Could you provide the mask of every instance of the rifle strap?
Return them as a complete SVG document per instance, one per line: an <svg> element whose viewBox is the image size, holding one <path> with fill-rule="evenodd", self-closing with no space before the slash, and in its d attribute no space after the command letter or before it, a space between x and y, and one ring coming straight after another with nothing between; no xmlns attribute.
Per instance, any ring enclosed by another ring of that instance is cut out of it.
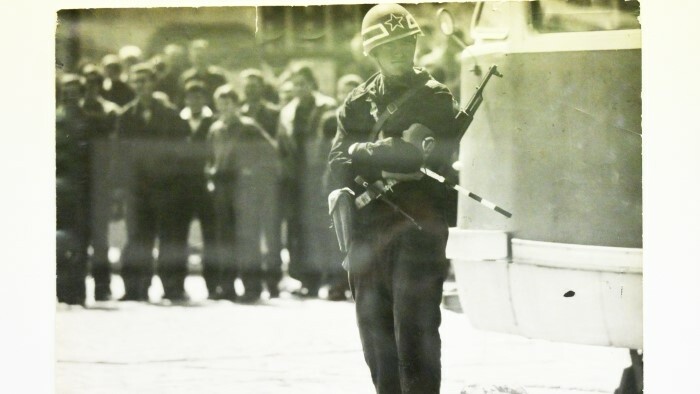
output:
<svg viewBox="0 0 700 394"><path fill-rule="evenodd" d="M412 87L406 91L399 97L388 105L386 109L379 115L371 131L369 141L374 142L377 138L381 129L385 123L392 115L398 111L399 107L418 92L425 84L417 84Z"/></svg>

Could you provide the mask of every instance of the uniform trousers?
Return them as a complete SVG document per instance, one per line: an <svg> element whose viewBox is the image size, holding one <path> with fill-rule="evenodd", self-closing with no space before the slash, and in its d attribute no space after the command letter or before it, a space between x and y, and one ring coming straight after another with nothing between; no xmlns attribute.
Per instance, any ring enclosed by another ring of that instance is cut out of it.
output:
<svg viewBox="0 0 700 394"><path fill-rule="evenodd" d="M439 393L441 377L441 342L438 330L441 322L441 311L442 289L449 265L444 256L445 236L432 236L412 228L398 233L391 231L379 233L365 232L366 239L354 241L349 277L351 289L356 305L356 313L365 359L370 369L376 392L380 394L409 393L424 394Z"/></svg>

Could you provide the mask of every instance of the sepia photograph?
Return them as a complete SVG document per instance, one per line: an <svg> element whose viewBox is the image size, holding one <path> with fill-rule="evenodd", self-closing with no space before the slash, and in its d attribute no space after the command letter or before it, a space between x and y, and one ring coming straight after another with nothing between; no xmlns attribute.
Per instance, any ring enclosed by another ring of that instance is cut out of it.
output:
<svg viewBox="0 0 700 394"><path fill-rule="evenodd" d="M533 2L232 7L60 9L56 32L56 392L203 392L310 393L342 392L413 393L641 393L643 389L642 316L641 42L638 1L545 0Z"/></svg>
<svg viewBox="0 0 700 394"><path fill-rule="evenodd" d="M514 0L434 3L183 5L171 6L60 6L54 14L51 90L51 163L51 266L50 389L56 393L199 393L642 394L645 387L647 202L648 157L642 137L644 4L631 0Z"/></svg>

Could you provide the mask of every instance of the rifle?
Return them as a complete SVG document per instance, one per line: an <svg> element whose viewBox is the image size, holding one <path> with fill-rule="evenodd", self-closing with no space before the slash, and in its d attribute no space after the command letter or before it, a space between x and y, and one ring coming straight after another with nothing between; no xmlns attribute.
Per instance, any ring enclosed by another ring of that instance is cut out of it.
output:
<svg viewBox="0 0 700 394"><path fill-rule="evenodd" d="M355 203L358 209L363 207L373 200L377 199L381 200L407 219L420 230L422 230L422 228L415 219L386 197L384 188L380 180L379 184L371 184L362 177L358 175L355 179L356 183L364 187L368 193L358 197Z"/></svg>
<svg viewBox="0 0 700 394"><path fill-rule="evenodd" d="M497 71L497 65L492 65L481 82L481 83L476 89L476 91L465 107L459 111L455 118L459 126L460 131L458 141L460 141L472 122L477 111L483 100L483 92L492 75L499 77L503 77L503 75Z"/></svg>

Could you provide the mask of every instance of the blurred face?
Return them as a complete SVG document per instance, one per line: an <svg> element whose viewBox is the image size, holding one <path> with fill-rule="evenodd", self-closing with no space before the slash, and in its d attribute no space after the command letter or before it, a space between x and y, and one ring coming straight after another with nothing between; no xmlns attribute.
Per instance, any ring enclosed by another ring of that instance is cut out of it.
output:
<svg viewBox="0 0 700 394"><path fill-rule="evenodd" d="M236 115L238 112L238 104L231 99L227 97L218 97L214 99L217 110L220 114L225 117L230 117Z"/></svg>
<svg viewBox="0 0 700 394"><path fill-rule="evenodd" d="M121 69L120 65L116 64L112 64L105 66L104 69L106 76L111 79L118 79L121 73Z"/></svg>
<svg viewBox="0 0 700 394"><path fill-rule="evenodd" d="M187 59L187 54L183 47L177 45L171 44L165 48L165 62L170 66L174 66L179 67L186 63Z"/></svg>
<svg viewBox="0 0 700 394"><path fill-rule="evenodd" d="M392 77L402 76L412 71L414 64L414 57L416 50L416 40L414 36L410 36L381 45L373 49L370 55L372 56L384 75Z"/></svg>
<svg viewBox="0 0 700 394"><path fill-rule="evenodd" d="M200 91L191 91L186 93L185 98L185 105L190 108L193 113L197 113L201 112L203 108L206 105L206 101L204 93Z"/></svg>
<svg viewBox="0 0 700 394"><path fill-rule="evenodd" d="M129 79L129 83L136 94L140 98L150 98L154 90L155 82L152 75L147 72L136 72L131 74Z"/></svg>
<svg viewBox="0 0 700 394"><path fill-rule="evenodd" d="M292 77L291 81L293 86L292 93L294 97L303 98L310 96L313 91L313 87L311 83L307 79L300 75L295 75L297 76Z"/></svg>
<svg viewBox="0 0 700 394"><path fill-rule="evenodd" d="M255 77L249 77L244 79L244 93L248 101L257 101L261 99L262 95L263 85L261 80Z"/></svg>
<svg viewBox="0 0 700 394"><path fill-rule="evenodd" d="M89 76L86 77L86 82L85 86L86 90L86 94L90 96L94 96L98 94L101 86L102 81L99 77Z"/></svg>
<svg viewBox="0 0 700 394"><path fill-rule="evenodd" d="M279 92L280 104L284 106L285 104L289 103L294 96L293 95L293 83L290 81L285 81L280 87Z"/></svg>
<svg viewBox="0 0 700 394"><path fill-rule="evenodd" d="M193 47L190 51L190 60L195 67L200 68L207 66L207 52L205 48L201 47Z"/></svg>

